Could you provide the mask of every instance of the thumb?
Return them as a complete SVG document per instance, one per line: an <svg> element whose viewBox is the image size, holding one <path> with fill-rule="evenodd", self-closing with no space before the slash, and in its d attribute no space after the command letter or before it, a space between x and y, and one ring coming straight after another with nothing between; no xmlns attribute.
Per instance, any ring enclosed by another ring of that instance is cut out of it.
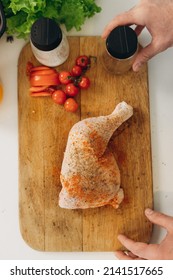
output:
<svg viewBox="0 0 173 280"><path fill-rule="evenodd" d="M131 25L133 22L135 25L135 19L134 14L132 9L127 12L125 12L116 16L105 28L103 32L102 37L103 39L107 39L106 38L113 29L118 26L127 25Z"/></svg>
<svg viewBox="0 0 173 280"><path fill-rule="evenodd" d="M133 69L135 72L139 71L139 70L143 64L147 62L150 59L157 54L156 48L155 48L153 43L151 43L144 48L140 50L133 64Z"/></svg>
<svg viewBox="0 0 173 280"><path fill-rule="evenodd" d="M157 212L151 209L147 208L145 211L145 214L148 219L153 223L162 227L168 230L168 232L172 232L173 234L173 218L170 216L163 214L159 212Z"/></svg>

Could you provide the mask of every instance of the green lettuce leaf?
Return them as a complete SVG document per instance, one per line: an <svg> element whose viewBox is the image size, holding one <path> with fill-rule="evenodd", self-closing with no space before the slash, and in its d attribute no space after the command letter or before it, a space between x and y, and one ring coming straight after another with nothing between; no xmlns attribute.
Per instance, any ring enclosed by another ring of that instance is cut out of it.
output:
<svg viewBox="0 0 173 280"><path fill-rule="evenodd" d="M59 24L64 24L68 32L74 27L78 31L80 30L86 19L91 17L100 12L101 8L95 3L95 0L56 0L52 1L46 0L1 0L3 5L7 21L7 33L11 35L15 35L20 38L27 38L30 33L31 27L34 21L43 16L53 19Z"/></svg>
<svg viewBox="0 0 173 280"><path fill-rule="evenodd" d="M9 6L13 12L15 14L20 11L23 11L29 14L39 12L37 11L42 11L46 6L46 0L31 0L33 1L27 0L12 0Z"/></svg>

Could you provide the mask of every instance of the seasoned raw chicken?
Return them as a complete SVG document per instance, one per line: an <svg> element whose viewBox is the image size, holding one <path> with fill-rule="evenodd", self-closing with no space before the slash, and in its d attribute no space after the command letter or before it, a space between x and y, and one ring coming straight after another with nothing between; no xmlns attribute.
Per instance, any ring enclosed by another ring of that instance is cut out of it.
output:
<svg viewBox="0 0 173 280"><path fill-rule="evenodd" d="M63 208L73 209L80 208L91 208L103 206L109 204L116 208L118 208L124 197L123 189L120 186L120 174L118 166L114 157L107 146L110 139L113 133L121 124L132 116L133 112L133 108L125 102L121 102L116 107L112 114L106 116L102 116L85 119L75 124L70 131L62 165L60 178L62 185L62 189L59 196L59 206Z"/></svg>

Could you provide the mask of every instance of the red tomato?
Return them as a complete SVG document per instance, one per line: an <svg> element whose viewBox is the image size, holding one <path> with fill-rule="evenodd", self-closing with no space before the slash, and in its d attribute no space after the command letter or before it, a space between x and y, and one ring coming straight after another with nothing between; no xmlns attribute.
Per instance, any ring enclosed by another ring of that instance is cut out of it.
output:
<svg viewBox="0 0 173 280"><path fill-rule="evenodd" d="M71 83L67 85L66 85L65 89L65 93L70 96L72 96L72 97L77 95L79 91L79 88L77 87L72 83Z"/></svg>
<svg viewBox="0 0 173 280"><path fill-rule="evenodd" d="M47 86L39 86L35 87L30 87L29 91L30 89L30 92L41 92L46 90L47 88Z"/></svg>
<svg viewBox="0 0 173 280"><path fill-rule="evenodd" d="M55 90L55 88L50 86L37 86L35 87L30 87L29 92L30 90L30 95L33 96L52 96L52 95Z"/></svg>
<svg viewBox="0 0 173 280"><path fill-rule="evenodd" d="M65 110L69 112L76 112L78 108L78 105L76 101L72 98L69 98L65 101L64 106Z"/></svg>
<svg viewBox="0 0 173 280"><path fill-rule="evenodd" d="M90 86L90 82L89 78L83 76L80 81L79 84L80 88L85 89L86 89Z"/></svg>
<svg viewBox="0 0 173 280"><path fill-rule="evenodd" d="M75 65L74 65L71 72L72 72L72 75L76 77L80 76L82 74L82 70L81 66Z"/></svg>
<svg viewBox="0 0 173 280"><path fill-rule="evenodd" d="M31 69L31 76L40 75L48 75L56 73L57 74L56 70L52 69L41 69L43 70L38 70L32 71Z"/></svg>
<svg viewBox="0 0 173 280"><path fill-rule="evenodd" d="M54 69L47 66L42 66L44 65L40 66L36 66L31 69L31 72L43 70L48 70L52 69L52 70Z"/></svg>
<svg viewBox="0 0 173 280"><path fill-rule="evenodd" d="M35 74L36 75L31 75L30 81L31 87L41 86L45 86L58 85L60 84L59 77L58 73L54 73L47 75L40 75L38 74L37 76L37 70Z"/></svg>
<svg viewBox="0 0 173 280"><path fill-rule="evenodd" d="M76 61L76 65L77 65L83 68L86 68L90 63L89 57L85 55L80 55L82 56L77 57Z"/></svg>
<svg viewBox="0 0 173 280"><path fill-rule="evenodd" d="M63 71L59 73L59 79L61 83L66 85L72 82L71 81L72 76L71 78L71 73L67 71Z"/></svg>
<svg viewBox="0 0 173 280"><path fill-rule="evenodd" d="M67 98L67 97L64 91L62 90L58 90L54 91L54 93L52 94L52 98L54 102L61 105L64 104Z"/></svg>
<svg viewBox="0 0 173 280"><path fill-rule="evenodd" d="M46 91L50 93L53 94L56 89L54 88L56 87L50 86L49 87L48 86L46 90L43 91Z"/></svg>
<svg viewBox="0 0 173 280"><path fill-rule="evenodd" d="M44 91L42 92L32 92L29 94L33 97L40 97L53 96L51 95L53 94L48 91Z"/></svg>
<svg viewBox="0 0 173 280"><path fill-rule="evenodd" d="M27 62L26 69L26 75L29 76L30 76L30 74L34 66L33 65L31 62Z"/></svg>

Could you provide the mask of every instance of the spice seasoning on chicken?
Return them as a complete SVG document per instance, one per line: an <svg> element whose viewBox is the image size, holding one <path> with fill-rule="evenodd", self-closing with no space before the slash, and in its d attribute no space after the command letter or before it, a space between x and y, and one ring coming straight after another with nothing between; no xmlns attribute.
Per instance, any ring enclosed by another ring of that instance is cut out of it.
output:
<svg viewBox="0 0 173 280"><path fill-rule="evenodd" d="M115 130L133 114L133 108L125 102L121 102L116 107L114 111L110 115L90 118L81 121L75 124L70 131L65 152L61 170L60 179L62 185L62 189L59 195L59 206L63 208L72 209L82 208L80 209L99 207L106 205L111 205L115 208L118 208L124 197L123 189L120 186L120 171L113 153L108 149L108 143Z"/></svg>

